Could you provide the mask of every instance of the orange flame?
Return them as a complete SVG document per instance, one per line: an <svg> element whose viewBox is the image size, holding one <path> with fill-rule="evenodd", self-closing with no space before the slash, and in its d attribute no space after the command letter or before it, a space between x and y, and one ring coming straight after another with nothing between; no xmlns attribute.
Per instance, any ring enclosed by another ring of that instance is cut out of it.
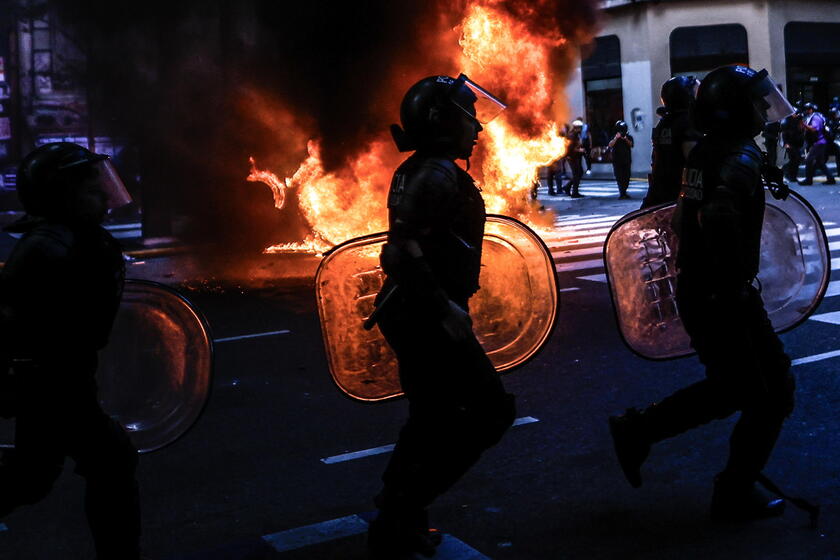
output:
<svg viewBox="0 0 840 560"><path fill-rule="evenodd" d="M460 35L457 48L451 54L451 64L491 90L503 92L509 109L486 127L477 145L475 160L480 170L475 179L482 190L488 212L513 216L540 229L553 222L553 216L541 212L529 196L540 166L547 165L565 154L566 144L557 122L562 91L554 82L551 61L557 51L568 44L560 32L532 33L526 24L502 9L500 0L469 0L464 19L453 31ZM267 252L300 250L319 253L348 239L387 229L386 197L391 175L401 158L384 134L366 145L356 157L338 172L325 172L317 139L307 143L308 155L291 177L283 181L271 172L257 170L253 163L248 181L263 181L273 190L276 208L282 209L287 188L297 188L300 211L312 231L304 242L268 247Z"/></svg>
<svg viewBox="0 0 840 560"><path fill-rule="evenodd" d="M254 157L249 157L249 161L251 165L250 173L245 180L249 182L262 182L270 187L272 191L274 199L275 209L282 210L285 204L285 191L287 187L287 182L281 180L274 174L268 171L257 169Z"/></svg>

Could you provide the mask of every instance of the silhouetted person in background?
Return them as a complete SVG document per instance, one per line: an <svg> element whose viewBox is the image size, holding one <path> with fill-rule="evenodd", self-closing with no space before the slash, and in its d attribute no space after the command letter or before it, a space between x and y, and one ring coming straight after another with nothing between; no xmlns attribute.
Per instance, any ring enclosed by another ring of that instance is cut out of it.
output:
<svg viewBox="0 0 840 560"><path fill-rule="evenodd" d="M572 128L567 137L568 141L565 159L569 166L572 177L563 187L565 194L569 195L573 198L579 198L585 196L579 193L580 184L583 174L583 158L588 152L588 145L583 135L583 131L584 123L579 120L572 121Z"/></svg>
<svg viewBox="0 0 840 560"><path fill-rule="evenodd" d="M4 354L12 368L2 374L3 416L16 418L14 451L4 455L0 473L0 519L22 504L33 504L47 496L67 457L74 459L77 473L86 479L85 508L99 560L134 560L139 558L140 515L135 471L138 454L123 429L100 408L95 379L98 353L107 343L121 297L124 278L124 261L119 245L100 224L108 211L131 200L106 156L95 154L72 143L49 143L34 150L20 163L17 180L18 194L27 216L7 229L22 234L0 276L0 323Z"/></svg>
<svg viewBox="0 0 840 560"><path fill-rule="evenodd" d="M381 264L387 278L376 300L379 327L397 357L402 388L409 402L409 415L383 477L384 487L375 500L380 512L370 527L368 543L372 558L390 560L414 557L415 552L430 556L440 540L428 527L426 508L461 477L478 460L483 451L498 442L515 418L514 397L506 392L495 369L472 330L468 301L478 288L485 217L484 201L471 176L454 162L470 157L482 126L505 106L474 86L463 75L457 79L444 76L427 77L410 88L402 102L400 114L403 128L391 126L399 151L415 151L394 173L388 199L389 217L388 241L382 249Z"/></svg>
<svg viewBox="0 0 840 560"><path fill-rule="evenodd" d="M743 66L726 66L713 71L700 84L693 117L697 130L705 134L689 155L673 227L679 239L677 262L680 271L676 294L681 320L706 371L706 378L640 411L630 408L625 415L610 418L610 427L620 465L632 487L641 486L640 469L654 443L741 411L731 437L728 463L715 479L711 510L712 519L743 521L782 514L785 502L759 490L756 483L774 447L784 421L794 407L794 379L790 372L790 361L766 314L760 292L751 284L758 273L765 202L762 173L765 157L753 139L766 123L778 120L794 111L764 71L758 72Z"/></svg>
<svg viewBox="0 0 840 560"><path fill-rule="evenodd" d="M631 173L632 155L632 149L634 145L633 137L628 132L628 127L625 121L622 120L615 123L616 133L614 137L608 145L612 152L612 163L615 177L619 190L619 198L624 199L631 198L627 192L629 185Z"/></svg>
<svg viewBox="0 0 840 560"><path fill-rule="evenodd" d="M799 181L799 185L812 185L815 172L819 168L825 172L826 178L825 184L830 185L836 184L832 173L827 165L827 159L829 155L829 141L827 137L826 119L817 109L816 105L812 103L805 103L805 115L802 122L805 130L805 137L808 148L805 164L806 172L806 177L804 181Z"/></svg>
<svg viewBox="0 0 840 560"><path fill-rule="evenodd" d="M781 121L781 129L782 141L788 161L783 166L784 177L791 182L797 182L799 168L802 162L802 152L805 141L805 137L802 122L802 114L798 112L787 117Z"/></svg>
<svg viewBox="0 0 840 560"><path fill-rule="evenodd" d="M680 191L683 170L686 158L701 136L694 128L690 120L690 112L694 104L699 81L692 76L677 76L666 81L661 88L661 100L663 104L662 118L652 132L652 171L649 177L649 188L641 207L645 208L676 201Z"/></svg>

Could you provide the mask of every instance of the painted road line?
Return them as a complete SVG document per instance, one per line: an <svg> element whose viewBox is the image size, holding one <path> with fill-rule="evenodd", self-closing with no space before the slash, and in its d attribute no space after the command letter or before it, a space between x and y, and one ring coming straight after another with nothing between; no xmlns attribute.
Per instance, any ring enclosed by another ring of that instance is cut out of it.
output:
<svg viewBox="0 0 840 560"><path fill-rule="evenodd" d="M321 462L325 464L332 464L349 461L365 457L377 455L391 452L395 448L395 444L390 444L388 445L352 452L345 453L321 459Z"/></svg>
<svg viewBox="0 0 840 560"><path fill-rule="evenodd" d="M368 522L358 515L352 515L340 518L306 526L264 536L261 538L280 553L287 552L365 533L368 529ZM435 559L440 560L490 560L490 558L482 554L465 543L449 534L443 534L441 544L436 548Z"/></svg>
<svg viewBox="0 0 840 560"><path fill-rule="evenodd" d="M352 452L345 453L321 459L320 461L325 464L334 464L371 456L392 452L396 444L390 444L388 445ZM539 422L537 418L527 416L516 419L512 425L512 427Z"/></svg>
<svg viewBox="0 0 840 560"><path fill-rule="evenodd" d="M832 237L840 235L840 228L829 228L825 230L825 232L827 237Z"/></svg>
<svg viewBox="0 0 840 560"><path fill-rule="evenodd" d="M539 419L533 417L527 416L528 417L523 417L516 419L512 425L512 427L534 423L539 422Z"/></svg>
<svg viewBox="0 0 840 560"><path fill-rule="evenodd" d="M601 214L590 214L586 215L574 214L563 214L556 217L555 222L562 221L571 221L582 220L597 219L607 217L607 215Z"/></svg>
<svg viewBox="0 0 840 560"><path fill-rule="evenodd" d="M600 274L584 276L577 277L577 279L597 282L602 283L607 283L606 273Z"/></svg>
<svg viewBox="0 0 840 560"><path fill-rule="evenodd" d="M569 292L578 291L581 289L578 287L569 287L571 288L567 288L559 289L558 292L562 293Z"/></svg>
<svg viewBox="0 0 840 560"><path fill-rule="evenodd" d="M595 243L603 243L606 239L606 235L601 235L597 236L586 237L576 238L571 238L563 239L563 244L576 244L581 245Z"/></svg>
<svg viewBox="0 0 840 560"><path fill-rule="evenodd" d="M796 359L791 362L792 366L802 365L836 357L840 356L840 350L836 350L824 353L805 357Z"/></svg>
<svg viewBox="0 0 840 560"><path fill-rule="evenodd" d="M607 223L616 221L622 217L621 215L614 216L602 216L584 219L564 220L556 219L554 224L566 228L570 228L581 227L588 224L594 224Z"/></svg>
<svg viewBox="0 0 840 560"><path fill-rule="evenodd" d="M812 320L832 324L840 324L840 311L835 311L837 312L832 312L814 315L809 318Z"/></svg>
<svg viewBox="0 0 840 560"><path fill-rule="evenodd" d="M263 536L263 540L279 552L285 552L323 543L363 533L368 530L368 523L356 515L348 516L272 534Z"/></svg>
<svg viewBox="0 0 840 560"><path fill-rule="evenodd" d="M612 228L608 227L606 228L593 228L589 229L577 230L573 232L565 232L561 230L557 233L561 234L560 238L573 238L578 235L584 235L591 236L599 234L605 234L609 233ZM569 235L565 235L568 233Z"/></svg>
<svg viewBox="0 0 840 560"><path fill-rule="evenodd" d="M591 259L593 260L588 260L566 263L556 265L555 268L557 272L566 272L595 269L604 267L604 263L602 259Z"/></svg>
<svg viewBox="0 0 840 560"><path fill-rule="evenodd" d="M599 256L603 251L603 245L598 245L594 247L581 249L570 249L563 247L550 247L550 251L556 263L560 259L582 256L594 255L598 254Z"/></svg>
<svg viewBox="0 0 840 560"><path fill-rule="evenodd" d="M437 548L434 557L437 560L491 560L490 557L486 556L459 540L448 534L444 534L441 544Z"/></svg>
<svg viewBox="0 0 840 560"><path fill-rule="evenodd" d="M825 297L831 297L835 296L840 295L840 281L831 281L828 285L826 293L825 292Z"/></svg>
<svg viewBox="0 0 840 560"><path fill-rule="evenodd" d="M213 339L215 343L228 342L248 339L255 338L279 335L288 334L292 331L288 330L280 330L278 331L274 331L244 335L222 338Z"/></svg>

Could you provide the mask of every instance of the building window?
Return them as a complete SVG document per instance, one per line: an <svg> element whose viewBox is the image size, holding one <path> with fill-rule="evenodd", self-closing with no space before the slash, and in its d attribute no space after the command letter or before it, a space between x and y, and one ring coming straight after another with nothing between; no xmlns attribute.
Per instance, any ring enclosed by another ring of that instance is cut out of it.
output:
<svg viewBox="0 0 840 560"><path fill-rule="evenodd" d="M837 39L840 34L840 23L789 22L784 29L788 97L794 102L812 102L817 104L821 111L826 111L833 97L840 97L840 43Z"/></svg>
<svg viewBox="0 0 840 560"><path fill-rule="evenodd" d="M720 66L732 64L749 64L748 46L746 29L741 24L726 24L722 25L681 27L673 30L670 36L670 53L671 75L692 74L702 78L710 71Z"/></svg>
<svg viewBox="0 0 840 560"><path fill-rule="evenodd" d="M612 137L615 121L624 120L623 109L620 42L616 35L595 38L595 48L591 55L582 61L581 68L585 94L586 120L593 148L604 148ZM594 160L600 160L599 154L604 150L593 149Z"/></svg>

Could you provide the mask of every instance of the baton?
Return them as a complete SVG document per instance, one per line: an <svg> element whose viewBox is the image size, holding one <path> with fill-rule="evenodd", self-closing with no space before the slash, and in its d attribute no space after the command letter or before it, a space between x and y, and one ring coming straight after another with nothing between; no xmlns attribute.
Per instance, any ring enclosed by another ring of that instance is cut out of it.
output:
<svg viewBox="0 0 840 560"><path fill-rule="evenodd" d="M364 321L363 328L368 331L372 329L378 321L378 317L381 313L383 308L385 308L387 304L397 290L400 285L396 284L383 296L382 299L368 318Z"/></svg>

